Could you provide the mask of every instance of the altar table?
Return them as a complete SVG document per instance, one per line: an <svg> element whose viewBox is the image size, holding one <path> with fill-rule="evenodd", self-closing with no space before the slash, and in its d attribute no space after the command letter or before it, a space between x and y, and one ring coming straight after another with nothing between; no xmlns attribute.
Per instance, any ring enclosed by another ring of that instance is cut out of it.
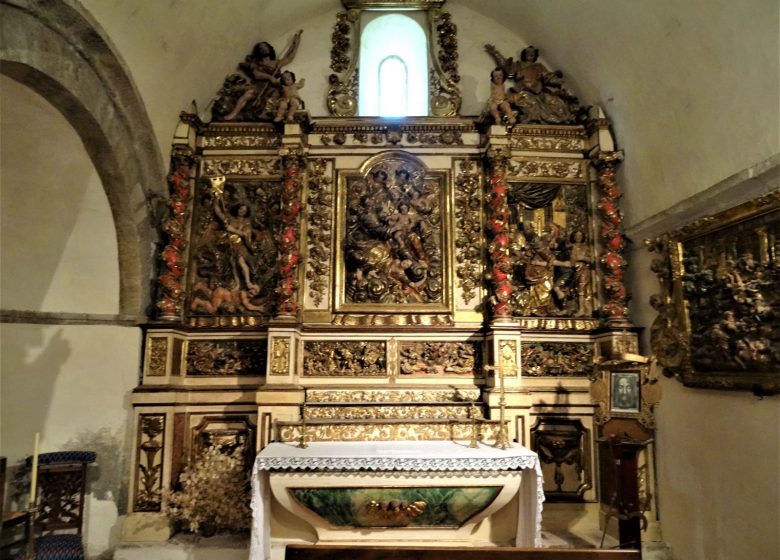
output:
<svg viewBox="0 0 780 560"><path fill-rule="evenodd" d="M311 442L306 449L287 443L270 443L256 458L252 476L252 501L253 519L250 560L270 560L271 540L270 520L271 500L271 473L298 473L302 476L326 473L337 473L365 480L368 475L403 471L411 474L436 473L442 475L462 473L486 479L503 476L519 477L517 530L515 536L515 547L540 547L541 513L544 499L541 470L537 454L515 443L505 450L483 444L471 449L465 442L445 441L399 441L394 442ZM276 499L285 497L275 492ZM395 545L404 540L396 538Z"/></svg>

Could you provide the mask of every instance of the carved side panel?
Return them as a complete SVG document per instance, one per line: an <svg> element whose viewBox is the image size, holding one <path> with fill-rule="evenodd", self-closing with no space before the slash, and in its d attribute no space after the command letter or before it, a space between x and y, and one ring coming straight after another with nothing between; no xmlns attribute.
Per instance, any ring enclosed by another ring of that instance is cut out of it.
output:
<svg viewBox="0 0 780 560"><path fill-rule="evenodd" d="M168 337L149 337L147 340L147 363L146 376L164 376L166 372L168 349Z"/></svg>
<svg viewBox="0 0 780 560"><path fill-rule="evenodd" d="M459 375L482 376L482 361L481 342L431 342L415 341L399 343L400 375Z"/></svg>
<svg viewBox="0 0 780 560"><path fill-rule="evenodd" d="M309 377L323 376L374 377L385 377L387 373L387 351L385 342L361 341L324 341L318 342L304 341L303 375Z"/></svg>
<svg viewBox="0 0 780 560"><path fill-rule="evenodd" d="M559 342L531 342L522 344L522 359L523 375L533 377L551 376L572 377L590 377L594 374L595 364L595 347L593 343Z"/></svg>
<svg viewBox="0 0 780 560"><path fill-rule="evenodd" d="M308 296L316 308L327 307L331 276L331 254L334 212L333 169L333 160L321 159L309 160L308 192L306 209L307 215L307 232L308 254L306 270L306 278L308 285Z"/></svg>
<svg viewBox="0 0 780 560"><path fill-rule="evenodd" d="M267 348L267 340L192 340L187 343L186 366L186 376L242 376L251 375L255 376L264 375L266 370Z"/></svg>
<svg viewBox="0 0 780 560"><path fill-rule="evenodd" d="M225 176L216 176L198 185L192 237L191 278L188 308L190 317L196 324L205 326L243 324L239 321L230 318L240 316L268 317L274 313L279 274L276 263L278 250L276 233L280 225L280 183L273 181L226 181Z"/></svg>
<svg viewBox="0 0 780 560"><path fill-rule="evenodd" d="M165 414L141 414L138 420L138 438L136 462L137 466L135 492L133 500L133 510L139 512L156 512L161 511L163 486L163 469L165 430Z"/></svg>
<svg viewBox="0 0 780 560"><path fill-rule="evenodd" d="M516 316L591 317L593 313L593 267L594 261L592 241L587 238L590 227L587 186L552 183L511 182L508 191L508 199L511 210L511 240L509 250L512 263L512 307Z"/></svg>
<svg viewBox="0 0 780 560"><path fill-rule="evenodd" d="M580 421L542 417L531 430L531 448L538 453L544 477L544 489L547 500L581 500L584 494L592 485L593 476L591 471L590 448L590 431L584 427Z"/></svg>
<svg viewBox="0 0 780 560"><path fill-rule="evenodd" d="M455 241L458 285L463 302L468 305L479 297L482 284L482 265L484 252L483 241L483 232L481 216L482 205L481 188L481 168L475 160L460 160L456 168L457 174L455 182L455 203L456 237Z"/></svg>

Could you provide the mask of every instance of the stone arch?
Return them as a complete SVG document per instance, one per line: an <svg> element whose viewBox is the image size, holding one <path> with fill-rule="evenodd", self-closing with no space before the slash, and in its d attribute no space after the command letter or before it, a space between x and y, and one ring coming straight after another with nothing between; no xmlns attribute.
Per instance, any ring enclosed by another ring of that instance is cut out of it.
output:
<svg viewBox="0 0 780 560"><path fill-rule="evenodd" d="M166 196L165 168L145 107L129 75L96 24L80 6L71 0L56 2L38 2L31 0L9 0L0 5L0 29L3 39L0 49L0 72L37 92L61 112L79 135L100 177L111 208L117 236L120 280L119 310L121 315L143 321L151 301L151 282L156 234L148 200L150 195Z"/></svg>

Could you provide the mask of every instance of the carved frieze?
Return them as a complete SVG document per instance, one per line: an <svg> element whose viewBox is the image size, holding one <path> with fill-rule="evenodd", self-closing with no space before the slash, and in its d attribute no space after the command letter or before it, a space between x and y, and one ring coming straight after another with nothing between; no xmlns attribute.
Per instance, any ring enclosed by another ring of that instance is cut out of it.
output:
<svg viewBox="0 0 780 560"><path fill-rule="evenodd" d="M307 402L316 403L334 403L339 402L348 403L352 402L395 403L411 402L422 403L459 402L471 402L479 400L481 391L477 388L450 388L446 389L337 389L333 390L319 389L307 389L306 396Z"/></svg>
<svg viewBox="0 0 780 560"><path fill-rule="evenodd" d="M332 161L324 159L314 159L309 161L309 178L306 210L307 214L307 228L308 256L306 273L309 289L309 295L316 306L320 307L328 293L330 274L331 250L334 208L334 197L332 175Z"/></svg>
<svg viewBox="0 0 780 560"><path fill-rule="evenodd" d="M304 346L303 375L308 377L331 376L364 377L383 377L387 375L387 354L385 342L363 341L305 341Z"/></svg>
<svg viewBox="0 0 780 560"><path fill-rule="evenodd" d="M267 344L266 340L191 340L187 342L186 365L186 376L227 376L264 375L266 368Z"/></svg>
<svg viewBox="0 0 780 560"><path fill-rule="evenodd" d="M566 180L583 180L587 179L587 164L584 160L574 161L567 160L563 161L557 160L523 159L511 159L508 164L508 174L512 179L519 178L546 178Z"/></svg>
<svg viewBox="0 0 780 560"><path fill-rule="evenodd" d="M521 132L510 135L510 147L515 150L538 151L575 152L579 152L586 149L586 140L584 137L572 136L535 136L524 134L522 130Z"/></svg>
<svg viewBox="0 0 780 560"><path fill-rule="evenodd" d="M146 376L164 376L166 371L168 348L168 337L149 337L147 340L147 367Z"/></svg>
<svg viewBox="0 0 780 560"><path fill-rule="evenodd" d="M443 375L464 374L480 376L482 371L481 346L479 342L439 342L410 341L399 343L399 367L401 375Z"/></svg>
<svg viewBox="0 0 780 560"><path fill-rule="evenodd" d="M442 175L429 174L417 161L390 155L376 161L364 175L346 176L344 197L346 209L344 218L343 249L343 302L351 309L383 309L392 307L393 312L403 312L403 307L424 306L435 303L440 310L445 302L444 237L445 231L441 220L446 191Z"/></svg>
<svg viewBox="0 0 780 560"><path fill-rule="evenodd" d="M591 343L563 342L530 342L521 344L522 350L522 359L523 375L532 377L543 376L592 377L595 365L595 346Z"/></svg>
<svg viewBox="0 0 780 560"><path fill-rule="evenodd" d="M432 420L427 423L387 423L377 424L373 422L341 424L337 423L327 424L306 424L306 441L367 441L436 440L470 440L475 429L479 430L484 440L494 440L499 432L498 423L488 421L472 423L467 420L459 423ZM279 426L279 442L297 442L301 440L301 424L288 425Z"/></svg>
<svg viewBox="0 0 780 560"><path fill-rule="evenodd" d="M448 405L428 406L415 404L413 405L375 406L321 406L311 405L306 407L306 418L314 420L321 419L329 420L338 419L355 420L390 419L437 419L441 420L452 419L483 419L483 412L481 408L467 405Z"/></svg>
<svg viewBox="0 0 780 560"><path fill-rule="evenodd" d="M138 443L136 451L136 484L133 502L133 511L144 512L161 511L163 487L162 482L163 478L165 426L165 414L141 414L138 419Z"/></svg>
<svg viewBox="0 0 780 560"><path fill-rule="evenodd" d="M467 305L477 297L482 284L483 240L483 230L481 220L481 212L482 206L480 169L474 160L460 160L459 165L460 171L457 175L455 183L456 253L457 268L456 273L463 300Z"/></svg>
<svg viewBox="0 0 780 560"><path fill-rule="evenodd" d="M253 178L273 179L277 179L282 175L281 166L281 160L277 157L272 158L241 159L229 158L204 158L202 161L202 175L207 176L218 176L222 175L239 176L249 176Z"/></svg>
<svg viewBox="0 0 780 560"><path fill-rule="evenodd" d="M192 259L189 301L190 316L238 316L242 315L269 316L274 312L278 282L277 257L277 231L279 227L280 199L280 185L275 182L227 182L224 176L216 176L199 185L192 239Z"/></svg>
<svg viewBox="0 0 780 560"><path fill-rule="evenodd" d="M249 149L278 148L281 143L281 136L277 134L233 135L223 134L225 135L208 135L203 137L203 148L231 149L240 149L242 148Z"/></svg>

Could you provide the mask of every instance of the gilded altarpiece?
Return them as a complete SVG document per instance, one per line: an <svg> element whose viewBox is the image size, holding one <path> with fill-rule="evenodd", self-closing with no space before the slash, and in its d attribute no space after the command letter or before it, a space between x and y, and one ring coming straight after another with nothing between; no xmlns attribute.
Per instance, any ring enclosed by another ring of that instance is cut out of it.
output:
<svg viewBox="0 0 780 560"><path fill-rule="evenodd" d="M355 116L350 90L358 79L352 53L341 54L343 39L355 30L347 12L338 16L334 37L334 75L327 101L336 116L312 118L303 110L276 122L238 122L255 114L260 88L250 89L249 60L271 57L261 42L246 60L240 88L224 92L216 120L207 124L194 115L184 115L176 134L169 184L168 215L163 219L155 321L147 325L143 381L133 394L137 437L133 475L133 513L165 512L166 493L205 450L216 448L229 454L240 448L249 465L251 455L273 441L304 445L309 441L459 440L489 446L502 437L534 448L542 458L548 495L564 500L596 500L593 407L586 388L598 362L610 354L636 348L636 335L627 317L622 226L615 170L620 161L603 115L590 118L567 92L567 119L543 120L556 94L548 71L545 91L523 93L517 77L514 109L536 108L513 123L491 124L490 116L458 117L459 95L441 76L457 76L455 33L449 14L437 10L428 22L441 32L431 98L438 101L432 116L389 120ZM529 69L509 58L500 61L521 74ZM264 107L279 106L279 91Z"/></svg>

